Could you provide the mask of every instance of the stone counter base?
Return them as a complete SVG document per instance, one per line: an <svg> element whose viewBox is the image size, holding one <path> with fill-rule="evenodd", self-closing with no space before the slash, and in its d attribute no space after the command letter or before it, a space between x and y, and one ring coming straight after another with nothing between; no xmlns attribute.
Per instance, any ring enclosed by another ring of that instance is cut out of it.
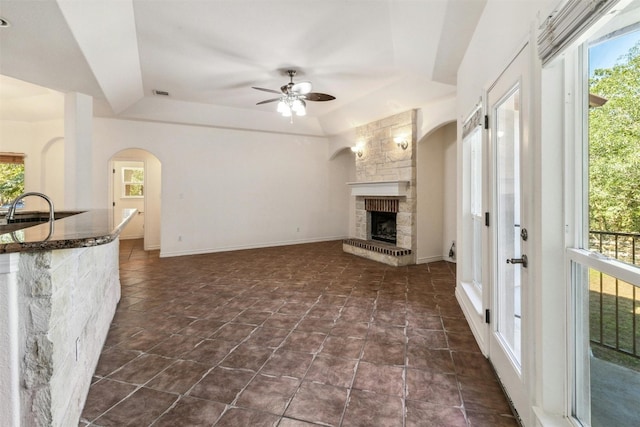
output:
<svg viewBox="0 0 640 427"><path fill-rule="evenodd" d="M415 263L411 249L403 248L381 242L351 238L343 240L343 251L351 254L393 266L403 266L410 265Z"/></svg>
<svg viewBox="0 0 640 427"><path fill-rule="evenodd" d="M3 386L0 396L0 426L24 427L39 426L77 426L97 362L120 296L118 257L119 239L110 243L93 247L34 252L0 254L0 348L3 354L0 358L0 382Z"/></svg>

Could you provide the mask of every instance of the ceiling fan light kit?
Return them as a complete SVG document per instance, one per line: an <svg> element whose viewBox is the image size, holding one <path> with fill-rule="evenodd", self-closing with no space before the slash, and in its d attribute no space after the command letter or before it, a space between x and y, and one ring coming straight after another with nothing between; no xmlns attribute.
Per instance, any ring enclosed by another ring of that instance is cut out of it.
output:
<svg viewBox="0 0 640 427"><path fill-rule="evenodd" d="M293 112L298 116L306 116L306 103L300 97L288 95L281 97L277 107L277 112L281 113L283 117L291 117Z"/></svg>
<svg viewBox="0 0 640 427"><path fill-rule="evenodd" d="M275 93L280 95L280 97L266 100L257 103L256 105L279 101L278 102L276 111L284 117L290 117L293 123L293 115L302 116L306 116L306 101L329 101L335 99L334 96L322 93L312 92L312 83L307 81L296 83L293 82L293 78L296 74L296 70L286 70L290 78L290 82L280 87L280 91L257 87L253 87L254 89L271 93Z"/></svg>

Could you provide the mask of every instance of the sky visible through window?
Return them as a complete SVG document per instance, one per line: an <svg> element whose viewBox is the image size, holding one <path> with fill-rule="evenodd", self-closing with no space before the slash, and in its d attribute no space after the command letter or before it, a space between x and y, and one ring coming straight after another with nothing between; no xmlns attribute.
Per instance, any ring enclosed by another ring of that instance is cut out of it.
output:
<svg viewBox="0 0 640 427"><path fill-rule="evenodd" d="M637 30L618 37L605 41L594 46L589 49L589 76L592 77L595 69L604 68L609 68L617 63L621 56L626 55L631 48L640 40L640 30Z"/></svg>

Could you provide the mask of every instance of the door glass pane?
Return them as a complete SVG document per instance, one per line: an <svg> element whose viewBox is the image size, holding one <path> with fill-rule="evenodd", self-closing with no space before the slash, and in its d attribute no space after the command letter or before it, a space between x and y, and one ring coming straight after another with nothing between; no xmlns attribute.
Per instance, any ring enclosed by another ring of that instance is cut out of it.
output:
<svg viewBox="0 0 640 427"><path fill-rule="evenodd" d="M480 217L474 216L473 219L473 281L476 287L480 290L482 290L482 234L483 224L481 221Z"/></svg>
<svg viewBox="0 0 640 427"><path fill-rule="evenodd" d="M520 367L521 357L521 317L520 286L521 264L508 264L506 260L521 257L520 246L520 175L519 162L520 128L519 87L515 87L503 101L497 104L495 111L496 124L495 128L496 160L497 230L497 332L516 366Z"/></svg>

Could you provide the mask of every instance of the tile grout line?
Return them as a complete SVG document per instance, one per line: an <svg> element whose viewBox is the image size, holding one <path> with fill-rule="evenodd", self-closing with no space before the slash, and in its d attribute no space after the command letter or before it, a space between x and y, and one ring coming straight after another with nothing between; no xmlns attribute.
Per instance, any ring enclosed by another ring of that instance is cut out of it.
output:
<svg viewBox="0 0 640 427"><path fill-rule="evenodd" d="M320 268L313 264L313 261L305 257L303 262L298 264L298 268L305 269L316 269L316 280L328 282L326 286L319 288L319 294L311 306L307 307L306 311L302 314L295 324L287 328L287 334L280 342L277 347L269 347L270 352L266 352L268 356L262 364L253 371L253 374L247 383L235 396L231 404L225 404L224 410L214 422L218 423L223 415L236 405L241 395L255 379L259 375L267 375L260 373L267 363L273 360L274 356L278 350L282 350L285 343L297 329L296 328L301 327L302 322L314 319L309 317L311 310L315 309L322 303L325 296L342 295L347 296L337 312L338 314L333 316L331 324L323 322L321 329L316 329L305 327L306 331L298 331L301 332L315 333L320 332L325 335L318 347L311 354L311 360L303 373L295 390L287 401L282 412L279 416L279 420L275 423L282 423L286 412L290 407L296 395L299 391L304 381L311 381L308 380L312 367L319 359L328 344L327 340L331 336L331 330L336 326L336 322L345 312L347 305L357 307L357 305L353 305L348 301L353 299L363 297L370 301L369 296L371 291L375 291L375 295L366 327L366 332L363 339L361 334L357 337L362 340L357 359L355 361L349 385L346 387L347 391L347 398L343 407L340 419L340 425L345 424L351 401L354 396L353 394L357 372L362 366L363 359L367 343L372 336L372 326L376 324L377 315L378 309L383 308L383 312L380 312L381 316L379 318L382 323L377 324L383 328L387 328L401 326L404 343L403 348L404 358L403 356L404 365L401 373L402 393L401 397L402 405L402 426L407 427L408 419L407 399L409 391L407 381L409 369L408 361L409 353L409 342L411 333L410 329L411 325L409 321L409 313L413 312L409 304L410 299L414 302L419 301L415 299L416 294L409 291L414 288L409 285L413 280L412 278L407 276L405 270L404 283L404 289L403 302L404 322L402 325L397 321L397 317L393 312L398 307L391 304L387 307L392 309L388 314L384 309L390 303L394 302L399 295L396 288L397 280L394 283L392 270L386 268L382 274L382 278L369 286L365 283L368 277L374 278L379 269L369 270L374 274L364 273L368 268L368 266L362 266L355 262L355 268L362 268L362 272L359 277L365 281L354 279L354 276L345 276L351 270L350 266L354 264L350 258L348 262L338 262L328 263L324 266ZM449 356L453 363L453 373L456 380L457 392L461 404L458 408L463 412L464 422L461 417L460 422L465 423L468 427L470 424L470 420L467 415L466 410L466 406L462 397L461 390L462 384L458 375L458 370L455 361L453 357L455 353L451 347L450 341L450 337L445 327L443 314L456 319L459 317L455 311L449 310L449 294L446 292L449 276L456 276L452 273L450 264L444 264L445 268L442 268L436 265L434 270L437 276L428 278L431 290L436 295L446 296L447 297L438 299L436 308L439 322L439 325L442 329ZM221 366L240 345L245 344L253 337L256 337L261 328L265 328L265 322L280 310L286 302L280 304L277 308L271 308L269 317L256 324L251 324L253 327L248 335L227 351L224 357L219 360L216 365L209 368L203 373L197 381L191 385L188 390L183 393L176 393L176 399L155 419L151 421L156 423L175 408L183 398L187 396L193 389L198 384L217 367L228 369L244 369L236 363L241 368L228 368ZM301 298L306 301L306 296L310 296L312 290L310 281L314 280L312 277L303 275L296 276L294 270L290 267L286 267L289 269L284 271L284 276L273 270L266 278L270 281L275 281L280 282L279 286L273 289L269 289L269 292L273 292L280 288L286 291L287 295L286 299L295 298ZM136 385L135 389L122 399L100 414L94 421L108 412L142 388L146 386L172 367L180 360L192 360L190 359L184 359L185 355L188 351L186 350L175 357L168 357L158 353L158 356L168 359L174 360L141 385ZM150 271L145 268L143 263L139 263L139 258L133 259L132 257L133 251L131 251L129 257L134 263L127 271L132 273L127 276L135 280L139 276L135 272L140 271L140 277L145 276L145 271L149 271L147 277L153 276L152 280L157 280L162 276L161 272ZM202 287L206 286L207 275L212 273L212 269L196 266L201 270L196 270L196 275L191 279L187 279L189 284L198 282ZM245 307L238 305L242 310L236 313L228 320L224 322L223 326L234 322L241 316L251 310L251 307L258 308L259 302L255 302L253 305ZM251 289L259 290L266 289L261 286L262 282L258 283L258 280L251 277L258 277L250 274L243 282L246 285L251 284ZM223 304L217 307L230 306L234 301L239 302L244 298L250 294L251 290L249 290L240 295L235 295L230 299L225 299ZM224 277L233 278L234 281L238 280L240 271L238 269L241 264L236 264L239 266L232 269L227 269ZM96 384L108 379L110 381L120 382L122 381L104 377L97 376ZM191 350L200 346L206 340L211 338L211 336L203 338L199 336L200 340ZM109 373L111 375L120 370L133 361L131 360ZM322 310L317 313L319 319L323 319L329 311ZM183 335L182 332L185 327L175 332L170 333L166 339L175 335ZM226 281L220 276L215 276L215 282L221 286L225 285L219 281ZM255 408L251 406L244 406L241 408L248 408L253 411L263 412L264 410ZM197 290L192 286L188 292L190 294L197 295ZM135 360L145 354L156 354L154 353L140 352L133 360ZM195 321L206 318L203 314L191 319ZM440 346L425 344L426 348L434 348L439 350ZM386 280L387 284L392 286L388 292L384 286ZM176 316L184 315L176 310L172 313ZM149 309L148 313L155 313L159 312L155 309ZM323 376L324 379L319 381L324 384L330 385ZM329 270L334 267L340 270L334 273ZM133 310L130 312L138 312L143 314L148 311ZM459 327L457 322L453 323L454 329ZM256 301L263 300L264 296L260 296ZM430 274L432 267L428 266L427 270ZM417 278L415 283L419 284L418 276L411 276ZM139 288L141 289L145 286L144 281ZM255 319L245 319L253 323ZM357 332L354 330L346 335L352 336L352 332ZM381 390L381 394L385 395L388 393ZM341 356L334 356L342 358L345 357L345 353ZM154 283L153 289L159 289ZM155 344L161 345L164 340ZM162 388L153 390L165 391ZM393 276L398 280L401 276ZM326 326L330 326L330 330L326 330ZM229 290L229 295L233 295L231 290ZM442 406L452 407L449 405L437 405ZM342 276L347 280L340 280ZM220 287L220 291L227 293ZM214 292L218 292L218 289L213 289ZM356 318L353 315L347 317ZM188 344L191 349L191 341ZM440 310L444 307L445 312ZM93 422L88 425L94 426ZM424 401L431 402L425 398ZM272 286L268 284L268 289ZM421 298L425 296L417 295ZM379 304L384 303L384 307ZM372 303L368 301L367 305ZM439 287L435 290L436 285ZM344 291L348 289L348 293ZM398 375L401 372L397 371ZM198 276L197 280L194 278ZM201 363L196 361L194 363ZM129 384L134 385L131 383L124 383ZM168 393L175 394L170 392L165 392ZM266 413L272 413L267 411ZM142 268L137 267L142 266Z"/></svg>

